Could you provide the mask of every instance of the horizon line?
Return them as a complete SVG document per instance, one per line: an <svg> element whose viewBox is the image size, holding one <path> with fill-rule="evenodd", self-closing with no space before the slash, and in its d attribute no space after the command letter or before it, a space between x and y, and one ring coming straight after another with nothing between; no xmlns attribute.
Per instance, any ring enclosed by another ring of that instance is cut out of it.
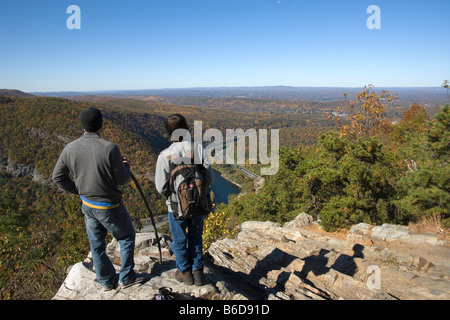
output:
<svg viewBox="0 0 450 320"><path fill-rule="evenodd" d="M249 88L247 89L264 88L283 88L302 89L300 88L317 89L323 88L330 89L339 89L343 88L356 89L367 87L370 85L360 86L300 86L278 85L264 85L260 86L209 86L187 87L174 87L158 88L126 89L107 89L85 90L61 90L57 91L53 90L47 91L24 91L23 92L32 94L33 93L64 93L68 92L87 93L123 91L130 91L161 90L179 90L220 89L242 89ZM433 89L442 88L442 86L374 86L374 88L390 88L413 89L422 88ZM21 91L23 90L17 89L10 89L4 88L4 90L17 90Z"/></svg>

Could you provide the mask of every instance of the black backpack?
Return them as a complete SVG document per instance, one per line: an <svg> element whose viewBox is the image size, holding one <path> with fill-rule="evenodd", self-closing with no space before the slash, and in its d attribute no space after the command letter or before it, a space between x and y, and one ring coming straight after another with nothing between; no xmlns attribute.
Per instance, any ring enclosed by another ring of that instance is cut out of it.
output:
<svg viewBox="0 0 450 320"><path fill-rule="evenodd" d="M194 216L208 215L211 210L211 199L209 190L207 190L204 175L204 166L199 164L194 164L194 158L178 158L176 162L168 160L170 164L169 187L169 192L168 197L172 209L173 215L175 219L185 219Z"/></svg>

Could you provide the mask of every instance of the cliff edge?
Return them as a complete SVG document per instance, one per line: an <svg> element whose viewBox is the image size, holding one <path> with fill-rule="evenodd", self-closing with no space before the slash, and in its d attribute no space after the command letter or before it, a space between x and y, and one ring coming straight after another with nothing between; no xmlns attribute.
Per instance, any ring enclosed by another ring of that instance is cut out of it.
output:
<svg viewBox="0 0 450 320"><path fill-rule="evenodd" d="M251 221L240 224L238 238L219 240L212 244L205 256L205 285L200 287L183 285L175 280L175 259L170 250L170 237L162 236L160 242L163 248L163 264L157 264L158 250L154 233L138 233L136 237L135 270L151 275L146 283L105 292L95 280L92 261L89 257L71 267L65 280L53 300L77 300L81 299L98 300L146 300L153 299L161 287L171 287L173 292L184 293L186 299L241 300L364 299L450 299L450 247L448 242L433 234L415 234L407 227L386 224L378 227L362 224L354 225L345 238L313 228L312 217L301 213L297 218L283 226L276 223ZM118 270L120 259L118 243L114 240L108 246L108 254Z"/></svg>

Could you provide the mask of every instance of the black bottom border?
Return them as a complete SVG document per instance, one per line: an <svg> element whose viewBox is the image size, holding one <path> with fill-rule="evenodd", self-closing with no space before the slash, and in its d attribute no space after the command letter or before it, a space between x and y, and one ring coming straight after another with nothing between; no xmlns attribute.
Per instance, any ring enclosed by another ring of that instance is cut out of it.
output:
<svg viewBox="0 0 450 320"><path fill-rule="evenodd" d="M171 319L274 319L281 317L292 319L298 319L304 317L312 318L373 316L390 317L399 315L403 318L408 315L415 316L431 304L436 315L446 310L444 306L445 301L419 301L415 300L405 301L276 301L262 301L258 300L242 301L231 300L217 301L202 300L190 301L186 300L168 301L118 301L110 300L108 301L0 301L3 314L11 310L16 318L22 313L26 315L32 314L36 316L41 314L51 318L72 317L79 317L93 316L98 313L102 318L109 317L113 318L125 315L129 318L139 316L144 316L154 318Z"/></svg>

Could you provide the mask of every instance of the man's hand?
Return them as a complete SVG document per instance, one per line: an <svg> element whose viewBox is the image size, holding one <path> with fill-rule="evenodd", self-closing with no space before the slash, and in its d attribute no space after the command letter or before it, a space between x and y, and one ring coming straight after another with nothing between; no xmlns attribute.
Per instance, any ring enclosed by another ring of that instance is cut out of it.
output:
<svg viewBox="0 0 450 320"><path fill-rule="evenodd" d="M122 157L123 164L125 165L125 164L129 166L130 166L130 162L129 161L126 157Z"/></svg>

